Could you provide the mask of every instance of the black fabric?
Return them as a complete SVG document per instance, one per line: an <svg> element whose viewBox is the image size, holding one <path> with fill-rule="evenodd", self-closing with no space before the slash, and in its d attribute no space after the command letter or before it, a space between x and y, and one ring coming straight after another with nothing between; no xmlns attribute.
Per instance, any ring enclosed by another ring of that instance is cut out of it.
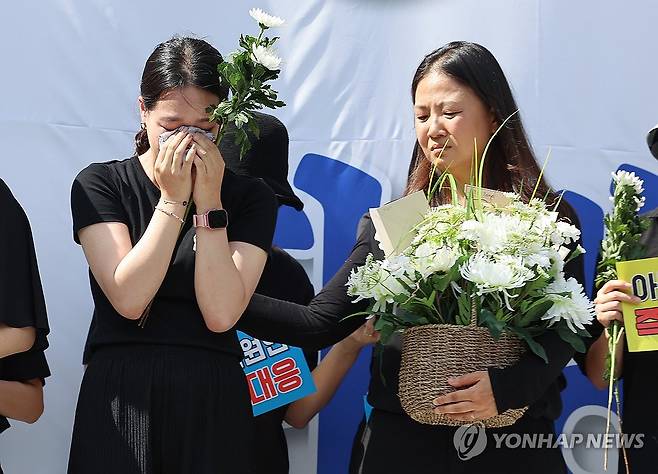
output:
<svg viewBox="0 0 658 474"><path fill-rule="evenodd" d="M531 433L546 437L554 432L553 422L544 418L538 419L526 415L511 427L484 430L488 441L483 452L467 460L459 459L454 443L456 427L434 426L419 423L404 415L374 409L367 424L362 422L357 433L350 461L349 474L396 474L400 473L501 474L559 474L567 472L560 448L548 448L536 449L522 448L510 449L503 441L498 448L495 435L499 439L505 434ZM375 434L389 432L389 436L379 436Z"/></svg>
<svg viewBox="0 0 658 474"><path fill-rule="evenodd" d="M31 229L28 219L21 206L15 199L6 184L0 180L0 251L0 266L3 270L0 274L0 322L12 327L35 327L37 331L37 339L34 344L37 349L46 349L48 345L46 337L49 331L48 321Z"/></svg>
<svg viewBox="0 0 658 474"><path fill-rule="evenodd" d="M305 305L314 297L314 289L304 269L296 260L283 250L273 246L256 291L261 294L283 300ZM254 418L254 431L259 454L254 457L255 472L273 474L287 474L289 470L289 464L287 444L282 424L288 407L287 405L261 415ZM311 371L315 368L317 361L317 351L305 350L304 354Z"/></svg>
<svg viewBox="0 0 658 474"><path fill-rule="evenodd" d="M48 347L47 336L49 329L44 299L30 224L25 213L5 183L0 179L0 255L0 323L13 327L36 327L36 338L33 347L27 352L16 354L0 359L0 379L10 381L25 381L38 378L43 380L51 374L43 351ZM9 421L0 415L0 433L9 427Z"/></svg>
<svg viewBox="0 0 658 474"><path fill-rule="evenodd" d="M216 334L207 329L197 303L194 288L194 230L191 219L195 211L193 204L174 252L172 262L152 305L149 317L144 328L117 313L90 272L89 276L95 307L83 361L87 363L95 350L104 345L130 343L145 343L185 345L225 351L241 359L241 352L234 330ZM146 230L160 196L160 191L147 176L137 156L129 159L93 164L79 173L72 186L71 198L74 238L79 243L77 232L82 228L100 222L122 222L129 228L132 245L136 244ZM252 244L268 251L271 245L276 216L276 201L270 188L260 180L239 176L226 169L221 192L222 202L229 215L228 239Z"/></svg>
<svg viewBox="0 0 658 474"><path fill-rule="evenodd" d="M214 474L218 473L235 474L255 473L252 466L254 442L248 390L242 368L236 359L218 351L180 346L130 344L105 346L96 351L85 372L78 400L68 468L69 474Z"/></svg>
<svg viewBox="0 0 658 474"><path fill-rule="evenodd" d="M654 351L642 352L629 352L627 345L624 345L622 369L623 389L622 411L623 431L629 434L644 434L644 447L627 449L630 472L654 472L658 463L658 408L655 403L658 390L658 378L655 371L658 366L658 352ZM646 249L646 258L658 257L658 208L646 214L650 221L650 227L642 236L641 243ZM603 326L596 321L590 330L593 335L592 342L596 340L603 332ZM584 373L585 358L579 355L575 358ZM620 472L625 472L623 465L623 458L620 451Z"/></svg>
<svg viewBox="0 0 658 474"><path fill-rule="evenodd" d="M235 145L235 127L232 122L228 122L226 133L220 144L220 150L228 168L238 174L262 178L273 190L280 204L290 206L299 211L303 209L303 203L294 193L288 181L288 169L289 137L285 125L274 116L259 112L254 112L259 130L259 137L256 141L250 133L252 146L240 159L240 147Z"/></svg>
<svg viewBox="0 0 658 474"><path fill-rule="evenodd" d="M352 270L364 264L367 254L372 253L377 258L383 258L382 253L374 239L374 227L368 216L364 216L364 220L359 225L362 230L349 257L337 273L308 306L296 305L255 294L239 324L242 329L256 336L306 347L323 347L343 339L363 323L363 317L355 317L344 320L346 316L366 309L367 302L352 303L352 298L347 295L345 284ZM574 353L573 349L552 332L548 332L539 339L548 356L548 364L528 351L517 363L508 369L490 369L489 373L496 403L499 411L511 408L529 406L527 417L551 422L559 416L562 407L560 392L566 385L562 371ZM396 414L403 414L398 397L398 375L400 364L400 339L395 337L380 352L373 351L368 401L375 409ZM565 273L583 283L583 260L582 256L567 264ZM403 433L392 427L372 432L371 437L412 437L414 433ZM522 430L523 424L516 427Z"/></svg>

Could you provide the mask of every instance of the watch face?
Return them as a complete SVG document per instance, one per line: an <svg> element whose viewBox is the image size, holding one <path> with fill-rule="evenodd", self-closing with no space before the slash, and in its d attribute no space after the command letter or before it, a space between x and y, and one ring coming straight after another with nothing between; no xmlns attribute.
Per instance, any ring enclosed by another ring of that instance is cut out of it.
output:
<svg viewBox="0 0 658 474"><path fill-rule="evenodd" d="M208 219L209 227L215 229L221 228L225 228L228 223L228 219L227 214L225 210L213 210L208 212Z"/></svg>

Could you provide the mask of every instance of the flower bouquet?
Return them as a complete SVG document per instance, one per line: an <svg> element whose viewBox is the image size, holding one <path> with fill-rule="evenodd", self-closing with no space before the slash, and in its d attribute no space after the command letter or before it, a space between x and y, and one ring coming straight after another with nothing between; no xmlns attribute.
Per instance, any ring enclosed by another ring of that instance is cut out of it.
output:
<svg viewBox="0 0 658 474"><path fill-rule="evenodd" d="M580 352L586 350L582 338L589 335L584 327L593 319L593 307L579 282L564 275L564 264L585 251L576 244L580 236L579 229L559 218L555 208L535 196L526 204L516 193L497 193L477 185L468 187L465 205L458 203L454 180L445 172L440 182L450 181L453 203L430 209L410 231L413 235L411 244L378 262L370 255L363 266L353 271L347 283L349 295L370 302L366 313L378 316L375 328L381 332L381 342L385 343L394 332L403 332L402 364L400 372L399 395L403 407L409 416L422 423L452 425L465 423L434 413L431 400L453 390L446 379L490 367L504 367L514 364L527 348L547 362L546 353L536 339L547 331L553 331ZM524 413L525 409L507 411L483 422L488 428L511 425ZM484 199L493 193L498 199Z"/></svg>
<svg viewBox="0 0 658 474"><path fill-rule="evenodd" d="M596 290L600 289L606 282L617 279L617 273L616 266L617 262L641 259L645 256L645 250L640 243L641 235L648 227L649 221L638 214L645 202L645 198L641 196L643 192L643 181L632 172L618 171L612 174L614 189L611 199L613 203L612 211L604 217L605 236L601 244L600 257L597 267L597 274L595 280ZM608 351L603 379L608 381L608 398L606 428L606 436L609 432L613 395L615 400L621 426L621 418L618 381L615 364L618 345L624 334L624 327L622 323L614 320L606 330L608 337ZM608 457L607 446L604 457L604 467L607 471ZM627 456L625 448L622 449L627 472L628 468Z"/></svg>
<svg viewBox="0 0 658 474"><path fill-rule="evenodd" d="M224 125L230 123L234 125L235 143L240 149L240 159L251 147L249 131L257 139L259 135L259 128L253 112L264 107L275 108L286 106L284 102L277 100L277 93L267 82L277 79L280 72L281 59L272 47L279 37L270 38L263 35L267 29L283 25L284 20L266 13L259 9L253 8L249 13L258 23L260 30L259 36L241 35L239 40L240 50L229 55L227 59L217 66L221 83L229 88L231 96L217 105L209 107L207 111L210 115L210 121L218 123L220 127L216 140L217 146L228 131Z"/></svg>

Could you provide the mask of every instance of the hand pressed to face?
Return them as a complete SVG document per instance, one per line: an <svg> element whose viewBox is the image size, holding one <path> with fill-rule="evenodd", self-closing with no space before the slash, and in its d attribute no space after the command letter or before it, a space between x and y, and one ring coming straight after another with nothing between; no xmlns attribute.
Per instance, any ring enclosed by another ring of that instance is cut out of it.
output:
<svg viewBox="0 0 658 474"><path fill-rule="evenodd" d="M195 146L197 151L194 160L194 168L196 172L194 181L193 198L197 209L197 213L204 213L210 209L221 208L221 189L225 168L225 163L217 146L205 136L200 133L196 133L193 137Z"/></svg>
<svg viewBox="0 0 658 474"><path fill-rule="evenodd" d="M183 132L179 132L168 139L159 150L154 166L154 177L156 184L160 187L163 198L175 201L183 201L188 200L192 189L192 179L191 170L193 161L197 151L195 145L190 146L193 138L190 134Z"/></svg>
<svg viewBox="0 0 658 474"><path fill-rule="evenodd" d="M440 72L431 72L418 83L414 100L415 126L417 139L425 157L443 171L447 169L463 184L469 182L471 164L473 159L475 140L478 146L478 157L480 157L488 141L497 128L495 117L473 90L447 75Z"/></svg>
<svg viewBox="0 0 658 474"><path fill-rule="evenodd" d="M193 180L193 165L195 157L202 157L198 154L199 148L191 134L177 133L167 139L161 149L159 143L159 138L163 133L174 130L183 125L194 126L210 132L216 135L218 131L218 125L208 121L207 107L219 102L218 96L194 86L188 86L181 89L173 89L163 94L152 109L147 110L143 98L139 98L141 118L146 127L150 149L140 159L149 173L153 168L153 178L165 196L178 201L187 200L192 192Z"/></svg>
<svg viewBox="0 0 658 474"><path fill-rule="evenodd" d="M487 371L478 371L454 378L450 379L447 382L457 390L433 400L433 404L437 406L433 411L438 414L444 414L456 420L463 421L475 421L489 418L498 414L490 379Z"/></svg>

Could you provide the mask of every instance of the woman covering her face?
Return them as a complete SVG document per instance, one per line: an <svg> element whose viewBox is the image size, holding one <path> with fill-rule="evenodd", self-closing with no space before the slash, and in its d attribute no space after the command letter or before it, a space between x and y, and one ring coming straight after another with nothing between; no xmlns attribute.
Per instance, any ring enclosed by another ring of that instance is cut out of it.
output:
<svg viewBox="0 0 658 474"><path fill-rule="evenodd" d="M0 434L10 426L8 418L33 424L43 412L43 380L51 374L43 351L49 346L46 337L49 331L45 305L30 225L25 213L4 182L0 180L0 270Z"/></svg>
<svg viewBox="0 0 658 474"><path fill-rule="evenodd" d="M362 422L354 444L350 472L373 474L405 472L478 473L512 473L517 472L554 473L567 472L559 449L520 449L497 448L492 434L511 433L554 434L554 421L562 410L560 391L566 386L562 371L571 358L574 350L550 331L539 339L548 356L548 364L528 351L515 365L505 369L491 368L452 380L455 392L435 400L436 411L458 420L471 422L487 418L511 408L531 407L512 427L487 430L489 446L482 454L467 461L460 460L453 443L454 427L425 425L414 421L403 412L397 393L401 346L399 337L391 340L382 351L374 351L368 401L374 408L368 421ZM460 200L464 200L463 185L469 182L475 142L481 157L486 144L501 124L511 116L492 142L485 161L483 186L497 190L518 192L526 202L537 184L539 196L555 197L543 179L529 144L508 83L495 57L481 45L465 42L453 42L428 54L418 67L411 86L417 142L414 150L406 192L427 191L432 167L449 171L457 180ZM374 238L374 227L366 215L361 223L361 232L349 258L333 278L307 307L255 295L239 325L245 330L302 346L325 346L340 340L363 323L363 319L355 317L342 321L344 317L366 309L367 301L353 303L345 285L352 270L364 264L368 253L384 258ZM566 274L583 282L582 257L567 264ZM561 216L576 219L568 206L563 202L559 208ZM446 202L446 196L438 192L430 203L436 206ZM283 327L295 323L295 329Z"/></svg>
<svg viewBox="0 0 658 474"><path fill-rule="evenodd" d="M226 98L228 91L220 85L217 67L223 57L206 41L190 38L175 38L158 45L145 64L139 101L143 129L136 136L136 154L126 159L91 164L79 173L73 184L71 200L75 241L81 244L89 265L91 290L95 306L84 359L87 365L78 400L69 463L69 473L252 473L252 412L245 377L240 365L242 353L233 327L244 310L260 278L273 235L276 209L274 194L263 182L227 171L218 148L210 138L218 132L217 125L208 121L207 107Z"/></svg>

